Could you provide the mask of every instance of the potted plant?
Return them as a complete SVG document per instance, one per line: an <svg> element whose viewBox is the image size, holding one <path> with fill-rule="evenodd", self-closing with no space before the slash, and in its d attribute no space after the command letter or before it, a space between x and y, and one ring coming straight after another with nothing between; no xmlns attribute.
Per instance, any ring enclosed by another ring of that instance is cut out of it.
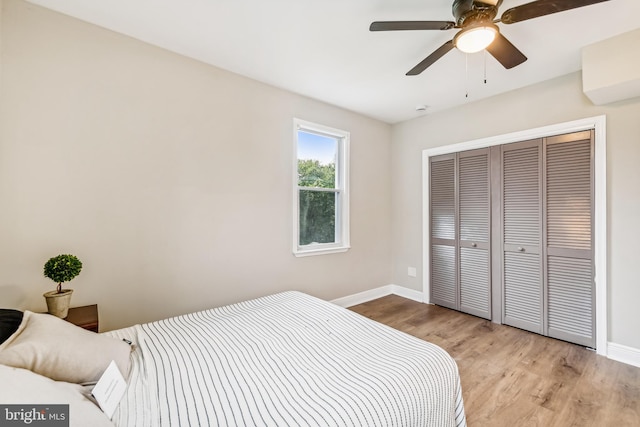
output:
<svg viewBox="0 0 640 427"><path fill-rule="evenodd" d="M46 292L44 296L46 300L49 313L58 317L63 318L67 317L71 297L73 289L62 289L62 283L70 281L78 275L82 268L82 263L75 255L63 254L49 259L44 266L44 276L49 278L56 282L57 286L55 291Z"/></svg>

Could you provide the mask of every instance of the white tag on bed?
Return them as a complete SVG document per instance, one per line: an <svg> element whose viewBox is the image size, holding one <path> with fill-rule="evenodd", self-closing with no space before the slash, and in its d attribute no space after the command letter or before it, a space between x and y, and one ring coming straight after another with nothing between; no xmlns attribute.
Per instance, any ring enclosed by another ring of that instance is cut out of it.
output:
<svg viewBox="0 0 640 427"><path fill-rule="evenodd" d="M108 418L111 419L120 401L125 393L127 384L125 380L113 360L102 375L93 389L92 394Z"/></svg>

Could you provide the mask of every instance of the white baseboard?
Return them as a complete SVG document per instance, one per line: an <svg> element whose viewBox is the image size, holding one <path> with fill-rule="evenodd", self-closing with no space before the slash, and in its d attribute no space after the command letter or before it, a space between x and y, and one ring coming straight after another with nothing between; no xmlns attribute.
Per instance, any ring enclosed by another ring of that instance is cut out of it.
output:
<svg viewBox="0 0 640 427"><path fill-rule="evenodd" d="M332 300L331 302L342 307L346 308L380 298L388 295L393 294L409 299L420 302L423 302L423 297L422 292L397 285L390 284L377 288L365 291L355 294Z"/></svg>
<svg viewBox="0 0 640 427"><path fill-rule="evenodd" d="M640 349L638 349L610 342L609 342L607 346L607 357L613 360L628 364L633 366L640 367Z"/></svg>
<svg viewBox="0 0 640 427"><path fill-rule="evenodd" d="M412 289L397 285L392 285L392 293L399 296L419 302L424 302L424 297L422 292L417 290Z"/></svg>

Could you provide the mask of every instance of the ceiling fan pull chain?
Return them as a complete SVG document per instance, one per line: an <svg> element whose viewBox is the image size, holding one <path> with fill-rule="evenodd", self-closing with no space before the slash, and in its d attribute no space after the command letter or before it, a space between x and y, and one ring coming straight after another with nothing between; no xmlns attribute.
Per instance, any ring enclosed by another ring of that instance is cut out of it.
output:
<svg viewBox="0 0 640 427"><path fill-rule="evenodd" d="M485 49L483 53L484 71L484 84L488 83L487 82L487 52Z"/></svg>
<svg viewBox="0 0 640 427"><path fill-rule="evenodd" d="M465 54L465 98L468 98L469 92L469 87L468 68L468 55L466 52Z"/></svg>

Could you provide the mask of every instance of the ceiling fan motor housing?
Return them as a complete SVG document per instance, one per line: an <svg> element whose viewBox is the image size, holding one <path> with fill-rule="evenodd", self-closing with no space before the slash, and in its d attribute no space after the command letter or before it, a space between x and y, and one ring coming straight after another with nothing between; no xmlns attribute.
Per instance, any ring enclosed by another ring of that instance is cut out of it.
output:
<svg viewBox="0 0 640 427"><path fill-rule="evenodd" d="M502 0L493 1L489 0L482 1L480 0L454 0L452 7L452 12L456 21L457 27L463 28L467 26L481 22L493 22L497 14L499 6L502 4Z"/></svg>

